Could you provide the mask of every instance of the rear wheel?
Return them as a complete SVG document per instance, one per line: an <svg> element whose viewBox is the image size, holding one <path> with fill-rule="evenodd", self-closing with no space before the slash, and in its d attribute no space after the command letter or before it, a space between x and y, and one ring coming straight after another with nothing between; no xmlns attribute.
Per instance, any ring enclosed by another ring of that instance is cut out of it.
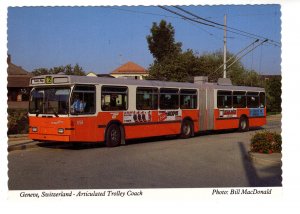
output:
<svg viewBox="0 0 300 214"><path fill-rule="evenodd" d="M122 140L122 136L120 126L116 124L111 124L107 130L106 135L106 146L109 147L115 147L120 145Z"/></svg>
<svg viewBox="0 0 300 214"><path fill-rule="evenodd" d="M185 120L182 122L181 131L181 137L184 138L188 138L192 136L193 132L193 126L191 121L189 120Z"/></svg>
<svg viewBox="0 0 300 214"><path fill-rule="evenodd" d="M239 130L240 132L244 132L249 130L249 122L247 117L241 117L239 123Z"/></svg>

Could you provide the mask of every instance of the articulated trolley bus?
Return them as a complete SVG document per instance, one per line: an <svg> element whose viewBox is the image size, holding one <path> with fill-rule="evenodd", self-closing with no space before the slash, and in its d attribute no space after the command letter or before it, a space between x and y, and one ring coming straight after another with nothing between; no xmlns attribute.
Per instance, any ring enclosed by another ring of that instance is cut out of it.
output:
<svg viewBox="0 0 300 214"><path fill-rule="evenodd" d="M181 135L184 139L193 136L196 132L208 130L235 129L246 132L250 127L263 126L266 122L265 92L263 88L238 86L233 86L229 79L221 79L216 83L208 83L204 77L195 77L194 83L186 83L113 78L60 75L45 75L31 78L30 84L33 88L31 92L29 108L29 137L34 140L43 141L78 142L105 142L108 147L121 145L128 139L167 135Z"/></svg>

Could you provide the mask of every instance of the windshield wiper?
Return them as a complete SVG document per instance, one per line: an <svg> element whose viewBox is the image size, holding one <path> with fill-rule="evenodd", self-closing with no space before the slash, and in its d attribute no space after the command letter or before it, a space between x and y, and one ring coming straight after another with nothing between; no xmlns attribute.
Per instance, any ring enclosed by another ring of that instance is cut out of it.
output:
<svg viewBox="0 0 300 214"><path fill-rule="evenodd" d="M56 117L59 117L57 113L57 111L56 113L54 109L53 108L53 112Z"/></svg>

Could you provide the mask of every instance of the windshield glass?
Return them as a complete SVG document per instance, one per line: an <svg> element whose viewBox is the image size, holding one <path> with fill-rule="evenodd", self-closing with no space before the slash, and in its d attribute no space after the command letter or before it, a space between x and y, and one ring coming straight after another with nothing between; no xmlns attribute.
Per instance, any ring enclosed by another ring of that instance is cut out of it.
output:
<svg viewBox="0 0 300 214"><path fill-rule="evenodd" d="M29 113L36 114L55 114L53 115L62 114L68 114L69 112L69 104L70 88L68 87L59 87L55 88L35 88L32 90L30 98Z"/></svg>

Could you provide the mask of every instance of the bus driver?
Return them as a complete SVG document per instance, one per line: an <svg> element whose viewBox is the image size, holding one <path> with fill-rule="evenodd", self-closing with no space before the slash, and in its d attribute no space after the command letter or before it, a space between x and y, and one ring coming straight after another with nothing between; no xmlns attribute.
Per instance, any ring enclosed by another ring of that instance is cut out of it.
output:
<svg viewBox="0 0 300 214"><path fill-rule="evenodd" d="M74 101L71 107L73 113L74 112L80 112L80 113L84 112L84 107L85 109L86 103L84 101L79 99L78 96L76 96Z"/></svg>

